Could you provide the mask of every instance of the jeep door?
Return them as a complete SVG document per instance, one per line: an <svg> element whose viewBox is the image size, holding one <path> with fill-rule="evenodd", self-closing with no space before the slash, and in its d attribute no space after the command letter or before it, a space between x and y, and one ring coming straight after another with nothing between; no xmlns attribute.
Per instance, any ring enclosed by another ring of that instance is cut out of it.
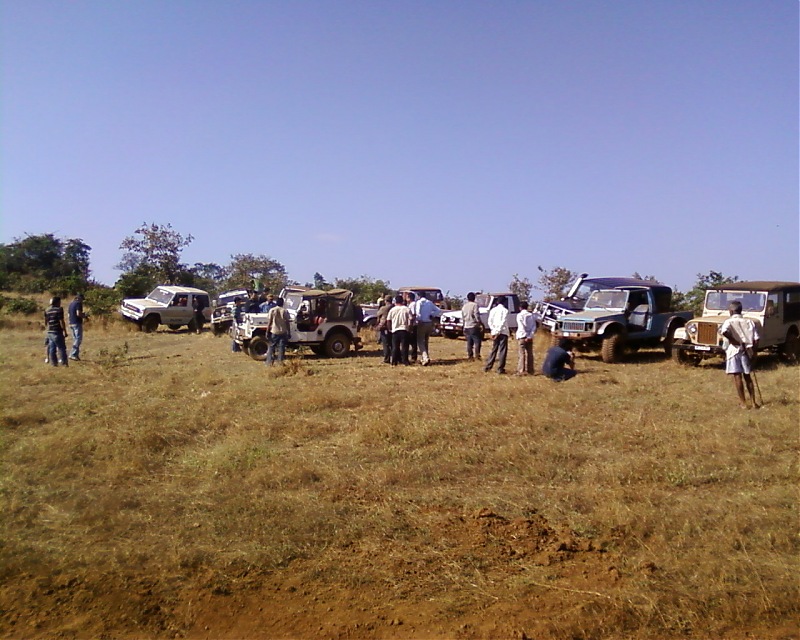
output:
<svg viewBox="0 0 800 640"><path fill-rule="evenodd" d="M761 324L759 346L766 347L782 343L786 336L786 326L784 319L786 308L784 297L784 292L776 291L766 294L766 302L763 313L758 315L761 317L750 316Z"/></svg>
<svg viewBox="0 0 800 640"><path fill-rule="evenodd" d="M188 294L182 293L174 295L168 306L160 311L162 324L168 324L181 325L186 324L191 316L191 302Z"/></svg>

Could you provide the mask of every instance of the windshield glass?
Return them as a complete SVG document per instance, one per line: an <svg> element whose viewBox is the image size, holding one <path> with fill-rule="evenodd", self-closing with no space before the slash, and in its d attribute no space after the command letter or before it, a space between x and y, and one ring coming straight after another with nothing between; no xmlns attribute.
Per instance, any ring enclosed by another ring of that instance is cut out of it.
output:
<svg viewBox="0 0 800 640"><path fill-rule="evenodd" d="M602 289L602 285L597 283L587 282L583 282L579 287L573 297L574 300L585 301L589 298L592 292Z"/></svg>
<svg viewBox="0 0 800 640"><path fill-rule="evenodd" d="M708 291L706 295L706 300L705 305L707 310L714 311L727 311L731 303L737 301L741 303L743 312L760 312L764 310L766 299L766 293L759 293L736 291Z"/></svg>
<svg viewBox="0 0 800 640"><path fill-rule="evenodd" d="M487 294L477 294L475 301L479 307L488 307L491 297Z"/></svg>
<svg viewBox="0 0 800 640"><path fill-rule="evenodd" d="M599 290L591 294L585 308L588 309L606 309L621 310L625 308L628 296L628 292L623 290Z"/></svg>
<svg viewBox="0 0 800 640"><path fill-rule="evenodd" d="M289 293L285 295L284 302L284 308L292 310L297 311L300 307L303 301L303 297L301 291L296 293Z"/></svg>
<svg viewBox="0 0 800 640"><path fill-rule="evenodd" d="M243 301L248 297L246 291L237 291L233 292L226 292L220 295L218 302L218 306L224 306L234 302L236 297L240 297Z"/></svg>
<svg viewBox="0 0 800 640"><path fill-rule="evenodd" d="M164 290L160 288L156 288L146 297L161 304L168 305L172 300L174 294Z"/></svg>

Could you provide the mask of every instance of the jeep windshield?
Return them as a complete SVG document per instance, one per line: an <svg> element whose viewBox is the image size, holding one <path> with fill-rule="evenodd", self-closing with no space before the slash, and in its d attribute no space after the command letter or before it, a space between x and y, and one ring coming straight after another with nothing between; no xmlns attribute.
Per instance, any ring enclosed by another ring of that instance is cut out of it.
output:
<svg viewBox="0 0 800 640"><path fill-rule="evenodd" d="M173 299L174 294L170 292L160 288L155 288L151 293L147 295L147 299L152 300L160 304L169 305Z"/></svg>
<svg viewBox="0 0 800 640"><path fill-rule="evenodd" d="M491 296L487 294L477 294L475 301L480 308L488 307L491 299Z"/></svg>
<svg viewBox="0 0 800 640"><path fill-rule="evenodd" d="M616 310L620 311L625 309L628 297L628 292L623 290L601 290L592 292L585 306L585 310L597 309L612 310Z"/></svg>
<svg viewBox="0 0 800 640"><path fill-rule="evenodd" d="M705 304L705 308L710 311L728 311L729 305L733 302L741 302L743 312L760 312L764 310L766 301L766 293L754 292L732 291L715 291L707 291Z"/></svg>

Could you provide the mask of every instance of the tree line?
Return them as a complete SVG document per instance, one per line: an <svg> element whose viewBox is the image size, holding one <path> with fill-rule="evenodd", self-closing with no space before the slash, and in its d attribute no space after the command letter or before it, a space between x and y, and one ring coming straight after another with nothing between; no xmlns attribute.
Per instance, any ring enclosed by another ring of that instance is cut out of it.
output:
<svg viewBox="0 0 800 640"><path fill-rule="evenodd" d="M145 222L123 239L119 247L123 254L116 267L122 274L111 288L92 279L90 267L90 247L81 238L59 238L53 234L29 235L0 246L0 290L21 293L49 293L65 296L81 291L85 293L87 305L97 314L111 313L123 297L143 297L159 284L194 286L215 293L230 289L249 288L277 292L288 284L301 284L290 279L283 264L268 255L247 253L232 255L228 264L206 263L185 264L182 260L182 251L193 242L193 236L181 234L171 226ZM341 288L352 290L358 303L374 302L391 288L389 281L364 275L353 278L336 278L329 282L318 271L306 286L322 289ZM705 274L697 274L697 281L691 290L682 292L673 287L676 309L701 312L705 289L739 280L737 276L729 277L715 270ZM579 273L564 267L545 268L538 265L537 288L543 292L545 301L562 298ZM515 274L507 286L523 300L531 301L534 284L528 277ZM19 300L12 304L0 294L0 308L20 310ZM450 295L447 301L454 307L460 306L462 298ZM659 282L656 277L634 273L632 277ZM21 306L30 311L30 305Z"/></svg>

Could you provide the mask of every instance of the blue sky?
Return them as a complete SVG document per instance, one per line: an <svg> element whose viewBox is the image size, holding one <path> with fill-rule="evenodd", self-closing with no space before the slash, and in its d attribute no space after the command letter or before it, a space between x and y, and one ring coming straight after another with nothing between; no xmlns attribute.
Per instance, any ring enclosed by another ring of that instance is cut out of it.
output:
<svg viewBox="0 0 800 640"><path fill-rule="evenodd" d="M709 1L360 1L76 1L4 0L0 6L0 243L29 234L51 233L89 243L95 278L110 285L118 278L119 243L143 222L167 223L196 239L184 252L183 261L227 263L233 253L267 254L285 264L291 278L305 283L318 271L329 279L366 275L399 285L431 284L461 295L470 290L504 289L515 273L537 280L537 266L561 266L595 275L649 274L684 291L711 269L746 279L800 279L798 128L798 4L795 0Z"/></svg>

